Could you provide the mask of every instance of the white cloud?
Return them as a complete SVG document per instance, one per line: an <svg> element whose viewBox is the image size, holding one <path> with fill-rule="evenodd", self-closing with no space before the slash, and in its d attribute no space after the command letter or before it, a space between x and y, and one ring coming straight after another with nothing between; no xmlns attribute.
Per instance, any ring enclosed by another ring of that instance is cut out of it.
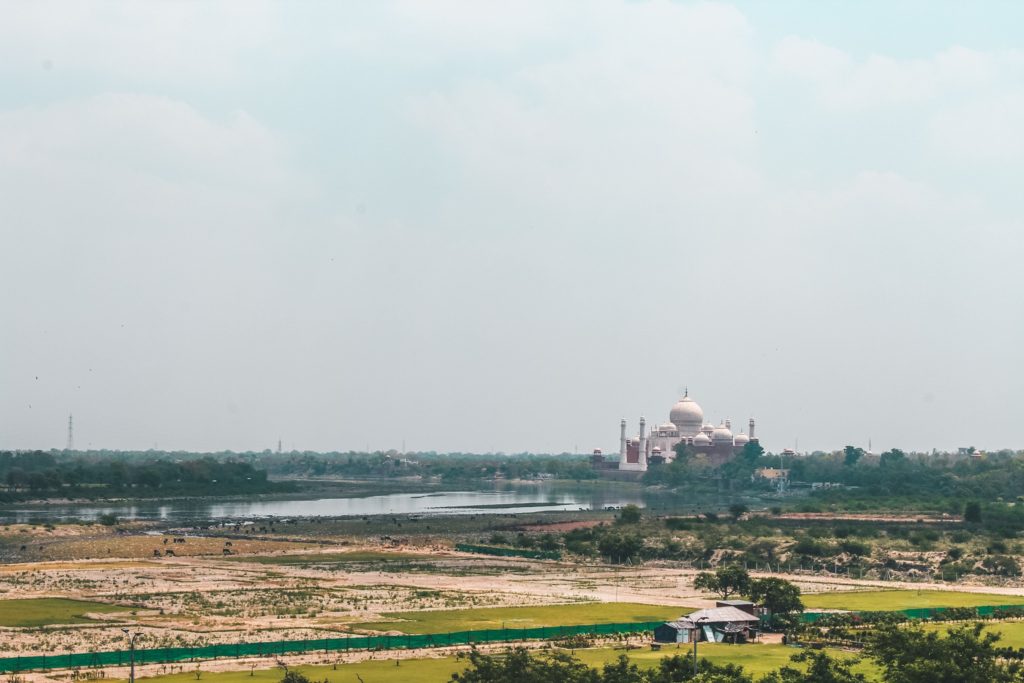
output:
<svg viewBox="0 0 1024 683"><path fill-rule="evenodd" d="M221 83L240 76L244 71L243 60L254 48L272 46L277 17L271 4L258 0L236 3L141 3L115 0L101 3L18 2L6 5L0 27L0 70L26 77L36 73L41 81L44 66L60 72L81 76L100 76L145 85L173 83L180 86L204 83Z"/></svg>
<svg viewBox="0 0 1024 683"><path fill-rule="evenodd" d="M738 192L760 182L750 162L755 140L754 110L748 87L752 74L750 32L743 17L731 8L701 4L684 6L661 2L615 6L598 26L590 25L588 44L542 63L529 63L499 78L461 82L450 88L439 89L410 99L414 119L438 140L448 159L483 195L481 205L493 200L507 187L547 211L580 210L600 215L609 209L632 212L638 220L654 203L660 212L673 205Z"/></svg>
<svg viewBox="0 0 1024 683"><path fill-rule="evenodd" d="M927 58L899 59L883 55L872 55L860 60L834 47L812 40L791 36L779 41L774 50L771 61L773 72L777 75L799 79L815 89L814 95L824 105L835 110L861 111L874 108L937 102L1018 83L1024 72L1024 51L985 52L954 45Z"/></svg>
<svg viewBox="0 0 1024 683"><path fill-rule="evenodd" d="M1013 92L1008 92L950 106L933 117L928 126L929 141L938 150L962 161L973 162L1010 161L1019 165L1024 156L1024 88Z"/></svg>

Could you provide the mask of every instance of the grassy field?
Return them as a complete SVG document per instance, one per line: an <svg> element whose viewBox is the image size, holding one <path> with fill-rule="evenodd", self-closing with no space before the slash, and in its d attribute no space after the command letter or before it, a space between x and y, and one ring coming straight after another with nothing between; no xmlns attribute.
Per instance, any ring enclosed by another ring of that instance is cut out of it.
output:
<svg viewBox="0 0 1024 683"><path fill-rule="evenodd" d="M893 591L865 591L835 592L816 594L807 594L802 597L805 607L812 608L872 611L899 610L917 608L946 607L970 607L992 605L1011 605L1024 604L1024 596L1013 596L990 594L927 590L919 591L905 590Z"/></svg>
<svg viewBox="0 0 1024 683"><path fill-rule="evenodd" d="M361 679L367 683L407 683L412 680L421 683L443 683L449 680L452 673L461 669L464 665L460 660L449 658L403 659L398 667L393 660L385 659L348 664L339 664L336 670L331 666L313 666L293 667L314 681L332 683L347 683ZM797 650L779 645L746 645L700 644L699 655L719 664L732 663L742 665L748 672L760 675L790 663L790 658ZM201 681L212 683L278 683L283 673L280 668L256 670L251 676L248 670L232 672L204 673ZM661 658L691 652L686 646L679 649L667 648L655 653L646 648L628 651L628 657L642 667L656 666ZM617 648L597 648L575 651L575 655L590 666L599 666L617 659L625 651ZM181 673L150 678L161 683L194 683L195 677L192 670ZM869 664L859 663L854 670L865 674L872 681L877 680L877 670ZM851 656L842 652L832 652L837 657Z"/></svg>
<svg viewBox="0 0 1024 683"><path fill-rule="evenodd" d="M985 628L986 632L992 632L1001 634L1001 639L997 645L1004 647L1020 648L1024 647L1024 622L996 622L994 623L986 623ZM937 630L944 631L950 628L950 624L923 624L924 630Z"/></svg>
<svg viewBox="0 0 1024 683"><path fill-rule="evenodd" d="M379 631L399 631L410 634L443 633L481 629L524 628L586 624L639 622L676 619L688 610L682 607L665 607L631 603L578 603L565 605L400 612L386 613L393 620L352 624L357 628Z"/></svg>
<svg viewBox="0 0 1024 683"><path fill-rule="evenodd" d="M108 613L129 611L127 607L101 603L57 598L0 600L0 626L13 627L35 627L59 624L87 623L92 621L82 615L89 613Z"/></svg>
<svg viewBox="0 0 1024 683"><path fill-rule="evenodd" d="M382 562L438 559L432 555L396 552L355 551L340 553L282 555L272 556L230 557L231 561L276 565L336 564L349 563Z"/></svg>
<svg viewBox="0 0 1024 683"><path fill-rule="evenodd" d="M790 658L800 650L776 644L757 644L739 645L700 643L698 653L700 658L705 658L717 664L731 663L743 666L746 671L759 676L787 665L797 668L801 665L791 663ZM630 660L641 666L656 666L661 658L678 654L685 655L692 652L692 645L682 644L678 650L674 646L662 645L663 649L657 652L646 649L630 650L628 654ZM597 666L614 661L624 651L605 647L591 650L578 650L575 654L588 665ZM872 681L877 677L877 669L870 663L861 662L854 667L855 671L863 673ZM843 651L829 651L836 658L849 658L853 655Z"/></svg>

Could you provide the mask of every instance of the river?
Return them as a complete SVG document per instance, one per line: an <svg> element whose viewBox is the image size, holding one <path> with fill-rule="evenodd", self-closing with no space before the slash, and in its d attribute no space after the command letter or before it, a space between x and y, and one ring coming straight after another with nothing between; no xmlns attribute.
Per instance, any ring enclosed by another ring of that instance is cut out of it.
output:
<svg viewBox="0 0 1024 683"><path fill-rule="evenodd" d="M43 523L74 519L93 521L104 515L113 515L121 519L141 519L171 521L221 520L225 519L356 516L399 514L432 515L475 514L497 514L604 509L632 504L644 506L642 490L622 487L599 488L552 486L541 485L500 490L469 491L447 491L424 493L399 493L358 497L334 497L317 499L217 500L162 500L116 504L59 504L12 506L0 510L0 523Z"/></svg>

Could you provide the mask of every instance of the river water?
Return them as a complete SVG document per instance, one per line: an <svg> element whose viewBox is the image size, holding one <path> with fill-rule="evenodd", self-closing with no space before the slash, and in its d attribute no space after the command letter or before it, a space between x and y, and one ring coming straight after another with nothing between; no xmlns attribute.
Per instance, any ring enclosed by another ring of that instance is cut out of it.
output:
<svg viewBox="0 0 1024 683"><path fill-rule="evenodd" d="M575 488L533 486L502 490L470 491L449 491L425 493L403 493L358 497L337 497L307 500L258 500L224 501L194 500L139 502L120 504L54 504L34 506L13 506L0 510L0 524L57 521L70 519L95 520L103 515L112 514L121 519L146 519L170 521L214 520L275 517L360 516L395 514L438 515L465 514L500 514L603 509L607 507L621 507L627 504L644 505L642 493L636 489Z"/></svg>

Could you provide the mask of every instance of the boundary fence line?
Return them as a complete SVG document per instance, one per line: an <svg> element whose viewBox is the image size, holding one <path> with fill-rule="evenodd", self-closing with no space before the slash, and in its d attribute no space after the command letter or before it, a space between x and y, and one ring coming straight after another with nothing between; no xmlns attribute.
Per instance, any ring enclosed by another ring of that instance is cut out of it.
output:
<svg viewBox="0 0 1024 683"><path fill-rule="evenodd" d="M580 625L518 629L491 629L432 634L386 635L225 644L191 647L138 649L134 651L135 664L167 663L225 658L237 659L243 657L314 653L345 653L358 650L380 650L411 649L526 640L548 640L577 635L609 635L651 630L665 622L645 622ZM64 669L128 665L132 654L127 650L0 658L0 673L15 673L33 670Z"/></svg>

